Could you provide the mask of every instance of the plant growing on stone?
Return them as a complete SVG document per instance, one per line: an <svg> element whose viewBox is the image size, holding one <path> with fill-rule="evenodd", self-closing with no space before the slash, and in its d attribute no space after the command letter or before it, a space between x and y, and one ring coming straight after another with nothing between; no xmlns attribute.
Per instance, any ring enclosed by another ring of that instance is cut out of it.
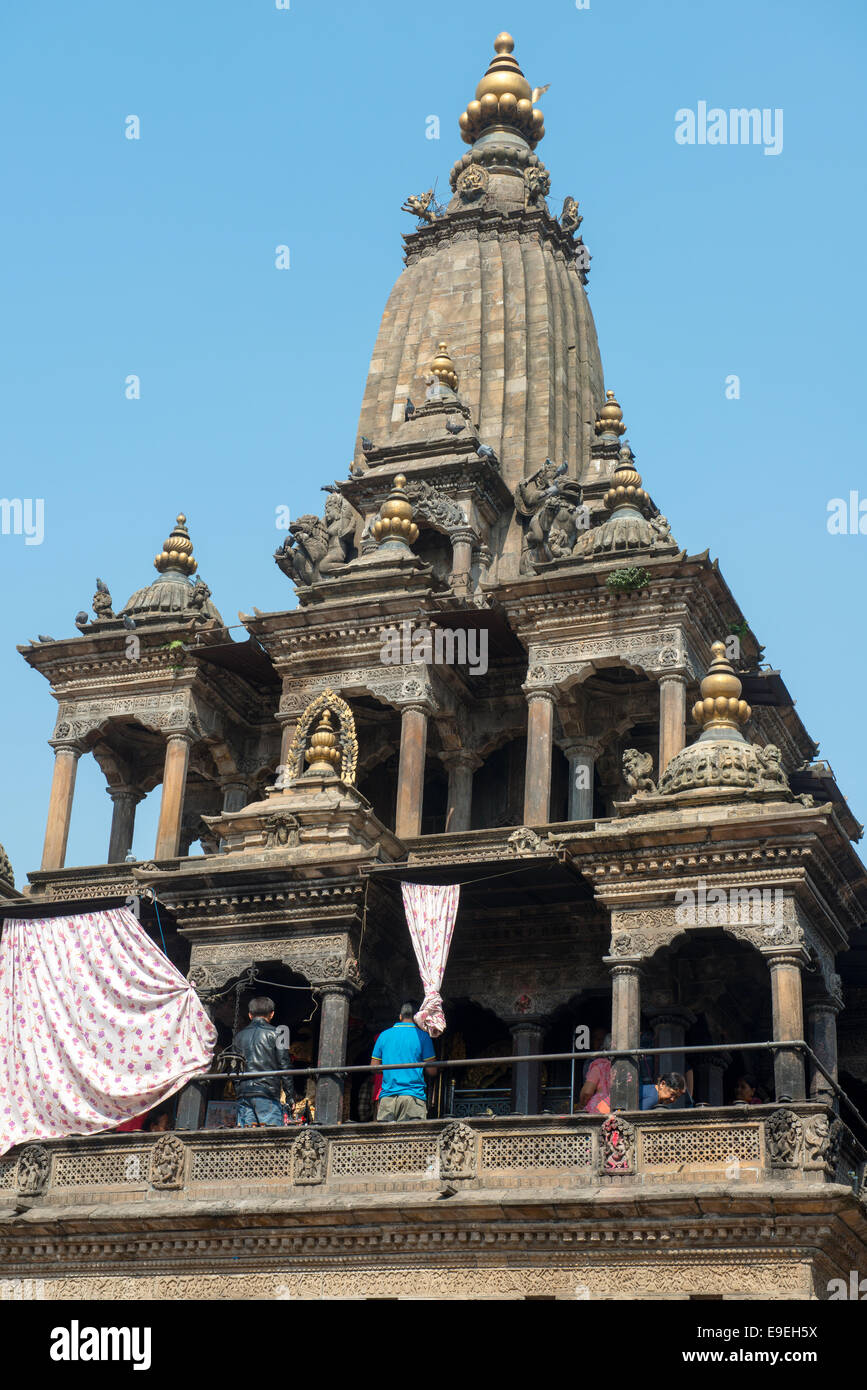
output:
<svg viewBox="0 0 867 1390"><path fill-rule="evenodd" d="M615 594L627 592L639 592L650 582L651 576L648 570L640 567L630 566L611 572L606 581L606 586Z"/></svg>

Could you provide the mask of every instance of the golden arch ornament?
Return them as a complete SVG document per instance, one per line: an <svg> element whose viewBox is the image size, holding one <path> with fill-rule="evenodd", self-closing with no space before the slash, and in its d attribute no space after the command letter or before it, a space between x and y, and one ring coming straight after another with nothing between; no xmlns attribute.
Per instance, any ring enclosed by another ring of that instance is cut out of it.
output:
<svg viewBox="0 0 867 1390"><path fill-rule="evenodd" d="M354 717L348 703L327 687L309 703L300 718L288 755L288 777L291 782L303 775L305 753L316 722L325 710L330 711L336 718L339 730L338 739L341 756L339 779L345 784L354 785L357 767L358 747Z"/></svg>

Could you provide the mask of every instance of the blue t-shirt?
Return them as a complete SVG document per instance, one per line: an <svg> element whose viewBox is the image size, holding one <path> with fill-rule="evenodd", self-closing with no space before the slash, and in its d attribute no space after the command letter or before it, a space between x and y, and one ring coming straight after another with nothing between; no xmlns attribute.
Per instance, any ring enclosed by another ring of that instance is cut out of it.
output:
<svg viewBox="0 0 867 1390"><path fill-rule="evenodd" d="M429 1035L419 1028L411 1021L402 1021L384 1031L375 1042L372 1055L384 1064L419 1062L431 1062L435 1059ZM422 1100L426 1099L423 1067L383 1071L381 1096L410 1095Z"/></svg>
<svg viewBox="0 0 867 1390"><path fill-rule="evenodd" d="M640 1106L641 1110L647 1110L656 1107L659 1103L658 1091L655 1084L644 1084L641 1088Z"/></svg>

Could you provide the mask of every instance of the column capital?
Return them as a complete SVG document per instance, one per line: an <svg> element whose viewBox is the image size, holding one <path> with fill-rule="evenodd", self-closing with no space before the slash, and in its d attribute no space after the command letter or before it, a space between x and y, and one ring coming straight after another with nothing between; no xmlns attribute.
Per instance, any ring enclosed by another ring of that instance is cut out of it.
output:
<svg viewBox="0 0 867 1390"><path fill-rule="evenodd" d="M169 730L165 732L165 740L167 745L174 743L185 743L189 748L196 742L197 736L193 730L186 728L185 729Z"/></svg>
<svg viewBox="0 0 867 1390"><path fill-rule="evenodd" d="M533 1034L538 1035L544 1033L546 1025L545 1021L541 1016L535 1015L528 1018L524 1018L508 1024L510 1034L514 1037Z"/></svg>
<svg viewBox="0 0 867 1390"><path fill-rule="evenodd" d="M432 703L425 699L413 698L406 701L397 702L395 706L402 718L406 713L417 712L422 713L427 717L431 717L435 711Z"/></svg>
<svg viewBox="0 0 867 1390"><path fill-rule="evenodd" d="M643 960L637 958L631 961L608 956L603 958L603 963L608 965L610 973L613 979L627 977L641 977Z"/></svg>
<svg viewBox="0 0 867 1390"><path fill-rule="evenodd" d="M449 540L454 544L463 543L473 545L478 544L480 538L474 528L468 524L463 525L459 525L448 532Z"/></svg>
<svg viewBox="0 0 867 1390"><path fill-rule="evenodd" d="M556 686L538 686L525 683L521 687L526 697L528 705L535 700L546 701L556 705L558 697Z"/></svg>
<svg viewBox="0 0 867 1390"><path fill-rule="evenodd" d="M685 673L678 671L661 671L657 676L657 681L660 686L665 684L674 683L686 686L689 678Z"/></svg>
<svg viewBox="0 0 867 1390"><path fill-rule="evenodd" d="M343 980L316 982L311 985L311 991L316 999L323 999L330 996L338 996L349 1001L359 993L359 985L348 979Z"/></svg>
<svg viewBox="0 0 867 1390"><path fill-rule="evenodd" d="M808 1016L816 1016L826 1013L836 1017L844 1010L845 1005L841 997L829 996L818 998L805 998L805 1009Z"/></svg>
<svg viewBox="0 0 867 1390"><path fill-rule="evenodd" d="M484 760L473 750L460 748L462 749L443 750L439 754L439 760L448 771L453 768L474 771L482 767Z"/></svg>
<svg viewBox="0 0 867 1390"><path fill-rule="evenodd" d="M653 1026L662 1026L667 1025L681 1026L685 1028L691 1026L696 1020L695 1014L687 1008L679 1008L675 1006L665 1006L647 1011L648 1017Z"/></svg>
<svg viewBox="0 0 867 1390"><path fill-rule="evenodd" d="M59 753L68 753L73 755L77 760L86 750L84 743L70 738L49 739L49 744L53 749L56 756Z"/></svg>
<svg viewBox="0 0 867 1390"><path fill-rule="evenodd" d="M603 745L603 739L578 735L567 737L557 741L558 746L567 758L578 756L586 756L595 759L600 755Z"/></svg>
<svg viewBox="0 0 867 1390"><path fill-rule="evenodd" d="M108 786L104 789L111 799L113 803L120 801L128 800L134 805L139 804L145 797L146 793L131 785L123 784L115 786Z"/></svg>
<svg viewBox="0 0 867 1390"><path fill-rule="evenodd" d="M789 946L785 948L769 949L761 949L760 953L767 961L770 970L783 966L797 967L801 972L809 963L809 957L806 950L803 946L793 947Z"/></svg>

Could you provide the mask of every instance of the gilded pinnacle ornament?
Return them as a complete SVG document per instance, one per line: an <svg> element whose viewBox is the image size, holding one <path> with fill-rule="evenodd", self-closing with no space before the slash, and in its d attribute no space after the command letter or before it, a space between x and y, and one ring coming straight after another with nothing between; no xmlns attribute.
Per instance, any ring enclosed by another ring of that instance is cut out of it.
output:
<svg viewBox="0 0 867 1390"><path fill-rule="evenodd" d="M635 467L633 453L625 442L614 470L611 487L606 491L603 499L604 505L613 513L623 508L635 509L645 515L650 506L650 497L642 487L642 477Z"/></svg>
<svg viewBox="0 0 867 1390"><path fill-rule="evenodd" d="M186 516L182 513L177 516L175 527L166 541L161 552L154 559L155 568L161 573L175 571L189 576L195 572L198 566L193 556L193 546L186 528Z"/></svg>
<svg viewBox="0 0 867 1390"><path fill-rule="evenodd" d="M597 435L613 435L619 437L625 433L627 427L623 423L623 413L613 391L609 390L606 393L606 403L602 408L595 423L595 431Z"/></svg>
<svg viewBox="0 0 867 1390"><path fill-rule="evenodd" d="M337 737L333 729L331 712L327 708L322 713L310 738L309 744L305 752L305 759L309 765L308 772L328 775L335 774L337 766L341 760Z"/></svg>
<svg viewBox="0 0 867 1390"><path fill-rule="evenodd" d="M503 32L494 41L495 55L477 88L475 96L459 119L462 138L466 144L472 144L490 129L510 129L522 135L533 149L545 134L543 113L534 107L534 98L548 88L532 90L513 55L514 41L510 34Z"/></svg>
<svg viewBox="0 0 867 1390"><path fill-rule="evenodd" d="M751 717L751 707L741 698L742 684L726 655L725 643L718 640L713 643L711 648L713 659L707 674L701 682L701 699L693 706L692 717L702 728L701 739L741 737L740 729Z"/></svg>
<svg viewBox="0 0 867 1390"><path fill-rule="evenodd" d="M444 385L454 392L458 390L459 379L445 342L439 342L437 352L430 365L430 372Z"/></svg>
<svg viewBox="0 0 867 1390"><path fill-rule="evenodd" d="M411 547L419 535L418 526L412 521L413 511L412 505L405 491L406 478L402 473L395 477L393 490L381 508L379 516L371 528L374 536L380 546L398 544Z"/></svg>

